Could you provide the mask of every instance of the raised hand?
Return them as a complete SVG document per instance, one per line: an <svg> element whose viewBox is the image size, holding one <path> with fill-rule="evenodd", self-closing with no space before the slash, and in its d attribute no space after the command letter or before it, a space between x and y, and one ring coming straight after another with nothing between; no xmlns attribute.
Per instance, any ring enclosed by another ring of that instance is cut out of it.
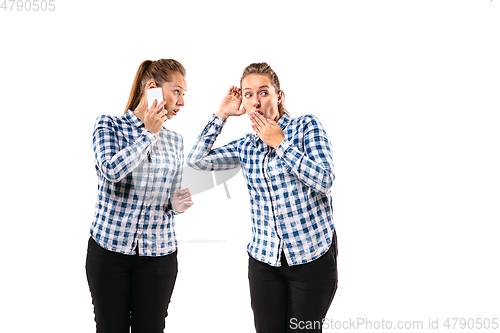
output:
<svg viewBox="0 0 500 333"><path fill-rule="evenodd" d="M165 101L158 103L156 99L151 106L151 110L148 108L145 113L144 120L145 129L149 130L157 136L160 131L164 122L168 119L166 115L168 111L164 109Z"/></svg>
<svg viewBox="0 0 500 333"><path fill-rule="evenodd" d="M241 89L234 86L232 86L229 90L222 101L216 114L220 118L226 119L230 116L240 116L246 112L244 108L240 109L240 106L242 102Z"/></svg>
<svg viewBox="0 0 500 333"><path fill-rule="evenodd" d="M261 138L263 142L272 147L276 149L281 143L285 138L285 136L280 126L275 122L269 119L267 119L258 112L253 112L249 115L252 122L252 127L256 134Z"/></svg>

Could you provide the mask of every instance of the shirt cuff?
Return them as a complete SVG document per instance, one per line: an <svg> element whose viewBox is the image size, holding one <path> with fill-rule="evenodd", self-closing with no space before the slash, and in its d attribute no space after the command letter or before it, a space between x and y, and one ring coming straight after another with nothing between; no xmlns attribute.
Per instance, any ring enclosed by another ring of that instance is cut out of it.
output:
<svg viewBox="0 0 500 333"><path fill-rule="evenodd" d="M143 130L143 133L147 139L148 139L152 142L150 143L155 143L157 141L157 137L154 133L149 130L145 130L144 132Z"/></svg>
<svg viewBox="0 0 500 333"><path fill-rule="evenodd" d="M215 125L223 126L227 121L227 119L224 119L217 116L218 115L213 114L213 116L211 120L211 122L213 121Z"/></svg>
<svg viewBox="0 0 500 333"><path fill-rule="evenodd" d="M203 130L201 135L203 136L208 135L219 134L222 128L226 122L227 120L219 117L214 114L213 114L210 119L208 123Z"/></svg>
<svg viewBox="0 0 500 333"><path fill-rule="evenodd" d="M288 150L292 148L292 144L286 139L283 139L283 140L277 148L276 151L277 155L282 158Z"/></svg>

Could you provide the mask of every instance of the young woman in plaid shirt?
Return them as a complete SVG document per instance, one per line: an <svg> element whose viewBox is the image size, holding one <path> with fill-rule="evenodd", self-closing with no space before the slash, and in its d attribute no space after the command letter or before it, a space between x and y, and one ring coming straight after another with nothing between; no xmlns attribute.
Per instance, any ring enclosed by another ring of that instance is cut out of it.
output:
<svg viewBox="0 0 500 333"><path fill-rule="evenodd" d="M186 88L185 69L179 62L169 59L162 59L155 61L145 60L138 69L124 115L119 117L113 116L100 116L95 123L92 146L95 154L95 168L98 179L98 194L94 219L91 228L86 264L87 277L94 307L97 332L129 332L131 327L133 332L163 332L167 311L177 274L177 244L174 227L174 215L183 212L193 204L188 188L180 190L183 161L183 143L182 136L162 126L165 121L174 117L184 104L183 95ZM163 91L163 101L155 101L149 110L146 91L160 86Z"/></svg>
<svg viewBox="0 0 500 333"><path fill-rule="evenodd" d="M241 88L231 87L221 104L216 114L212 116L188 156L187 165L200 170L224 170L241 166L249 191L253 236L247 248L249 255L249 277L251 301L257 333L268 332L273 333L302 331L321 332L321 323L327 312L337 289L337 248L330 190L334 177L331 149L327 135L317 117L310 114L292 119L283 105L284 95L275 72L265 63L250 64L244 71L240 81ZM229 117L246 114L250 117L254 133L212 150L215 140Z"/></svg>

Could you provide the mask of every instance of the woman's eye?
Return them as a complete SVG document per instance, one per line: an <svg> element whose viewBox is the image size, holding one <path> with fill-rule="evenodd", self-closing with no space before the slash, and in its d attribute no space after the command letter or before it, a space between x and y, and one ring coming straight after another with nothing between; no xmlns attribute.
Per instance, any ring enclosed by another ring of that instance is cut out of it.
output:
<svg viewBox="0 0 500 333"><path fill-rule="evenodd" d="M179 90L175 90L174 93L176 95L180 94L179 93Z"/></svg>
<svg viewBox="0 0 500 333"><path fill-rule="evenodd" d="M261 91L261 96L267 96L268 94L268 92L267 91L263 91L262 93Z"/></svg>
<svg viewBox="0 0 500 333"><path fill-rule="evenodd" d="M251 96L251 94L245 94L246 99L247 98L250 98Z"/></svg>

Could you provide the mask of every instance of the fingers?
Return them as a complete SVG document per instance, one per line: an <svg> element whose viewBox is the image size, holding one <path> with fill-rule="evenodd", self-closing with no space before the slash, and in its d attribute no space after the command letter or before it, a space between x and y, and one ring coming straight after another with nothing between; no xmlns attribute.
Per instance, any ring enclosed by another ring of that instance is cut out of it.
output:
<svg viewBox="0 0 500 333"><path fill-rule="evenodd" d="M163 107L166 103L166 101L161 101L163 102L158 103L156 99L155 99L150 108L147 109L145 115L157 121L163 121L167 120L167 110ZM161 118L165 118L166 119L161 119Z"/></svg>
<svg viewBox="0 0 500 333"><path fill-rule="evenodd" d="M188 188L184 188L186 189L181 189L176 191L174 195L180 201L182 201L186 199L191 198L191 193L190 193Z"/></svg>
<svg viewBox="0 0 500 333"><path fill-rule="evenodd" d="M241 89L235 86L232 86L229 90L228 94L231 96L235 97L240 100L241 100Z"/></svg>
<svg viewBox="0 0 500 333"><path fill-rule="evenodd" d="M253 116L255 114L253 113L250 114L250 119L252 123L252 129L258 134L259 134L261 125L260 126L260 122Z"/></svg>
<svg viewBox="0 0 500 333"><path fill-rule="evenodd" d="M242 115L245 111L241 111L240 108L242 101L241 94L241 90L235 86L232 86L228 91L221 103L217 112L216 115L224 119L226 119L231 116L237 116Z"/></svg>
<svg viewBox="0 0 500 333"><path fill-rule="evenodd" d="M284 135L279 125L275 122L271 120L266 118L258 112L253 112L249 114L252 124L252 128L254 131L264 142L273 147L276 147L272 144L279 142L275 140L283 141L279 139Z"/></svg>
<svg viewBox="0 0 500 333"><path fill-rule="evenodd" d="M194 203L188 188L184 188L186 189L181 189L176 191L174 194L174 206L177 206L179 211L184 211L193 205Z"/></svg>
<svg viewBox="0 0 500 333"><path fill-rule="evenodd" d="M156 99L155 99L152 104L150 108L151 110L155 110L158 104Z"/></svg>
<svg viewBox="0 0 500 333"><path fill-rule="evenodd" d="M251 112L249 115L252 122L252 127L255 132L260 138L263 142L272 147L276 149L281 143L285 138L283 131L279 125L275 121L268 119L262 115L257 112Z"/></svg>
<svg viewBox="0 0 500 333"><path fill-rule="evenodd" d="M243 106L243 108L237 111L237 115L240 116L246 113L246 110Z"/></svg>
<svg viewBox="0 0 500 333"><path fill-rule="evenodd" d="M161 101L163 102L157 103L159 102L155 99L152 104L151 107L146 109L146 113L150 112L152 110L154 111L151 113L155 114L159 113L164 110L164 106L166 103L166 101Z"/></svg>
<svg viewBox="0 0 500 333"><path fill-rule="evenodd" d="M164 111L164 106L166 103L166 101L161 101L163 102L158 103L156 107L153 107L154 103L153 102L152 109L155 110L156 115L157 114L162 113L160 112ZM155 102L157 102L156 99Z"/></svg>
<svg viewBox="0 0 500 333"><path fill-rule="evenodd" d="M187 205L185 206L191 207L194 203L190 197L189 200L186 200L182 201L182 204Z"/></svg>
<svg viewBox="0 0 500 333"><path fill-rule="evenodd" d="M158 135L161 130L163 125L166 120L168 120L168 115L167 117L168 111L163 107L166 105L166 101L161 101L159 104L157 99L155 99L149 108L146 109L145 116L143 121L145 126L145 129L150 130L153 134Z"/></svg>
<svg viewBox="0 0 500 333"><path fill-rule="evenodd" d="M266 119L266 118L261 115L257 112L252 112L250 115L250 119L255 126L258 127L262 127L267 125L270 124Z"/></svg>
<svg viewBox="0 0 500 333"><path fill-rule="evenodd" d="M155 110L155 109L157 105L157 100L155 99L152 104L151 107L147 107L146 110L145 115L148 116L151 110Z"/></svg>
<svg viewBox="0 0 500 333"><path fill-rule="evenodd" d="M168 119L167 117L168 109L167 111L164 107L166 103L166 101L162 101L162 102L158 104L157 108L155 109L156 113L156 117L157 116L159 121L163 121L164 122Z"/></svg>
<svg viewBox="0 0 500 333"><path fill-rule="evenodd" d="M235 95L239 94L241 97L241 89L235 86L232 86L229 90L228 94L231 95Z"/></svg>

